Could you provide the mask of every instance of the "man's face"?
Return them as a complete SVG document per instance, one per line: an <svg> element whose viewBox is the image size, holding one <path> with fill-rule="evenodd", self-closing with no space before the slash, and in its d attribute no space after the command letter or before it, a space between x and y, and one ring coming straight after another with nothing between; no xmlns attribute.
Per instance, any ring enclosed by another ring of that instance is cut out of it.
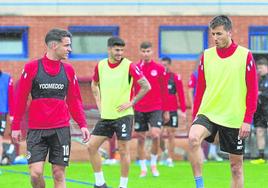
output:
<svg viewBox="0 0 268 188"><path fill-rule="evenodd" d="M109 46L108 51L110 58L117 62L121 61L121 60L123 57L124 50L124 46L112 46L114 47L110 47Z"/></svg>
<svg viewBox="0 0 268 188"><path fill-rule="evenodd" d="M141 48L140 51L142 60L144 60L146 62L150 62L152 57L153 52L151 47L147 48Z"/></svg>
<svg viewBox="0 0 268 188"><path fill-rule="evenodd" d="M62 38L61 42L57 42L54 47L55 51L53 52L55 52L55 56L58 60L67 59L68 59L68 56L71 51L72 51L71 46L71 39L69 37L66 37Z"/></svg>
<svg viewBox="0 0 268 188"><path fill-rule="evenodd" d="M216 47L219 48L225 48L229 47L229 46L231 43L231 31L227 31L225 30L223 24L222 26L214 27L216 28L212 29L211 30L212 37Z"/></svg>
<svg viewBox="0 0 268 188"><path fill-rule="evenodd" d="M169 62L165 60L162 60L161 63L165 68L165 69L168 73L171 69L171 64L169 64Z"/></svg>
<svg viewBox="0 0 268 188"><path fill-rule="evenodd" d="M260 76L264 76L264 75L268 74L268 66L266 65L257 65L257 70Z"/></svg>

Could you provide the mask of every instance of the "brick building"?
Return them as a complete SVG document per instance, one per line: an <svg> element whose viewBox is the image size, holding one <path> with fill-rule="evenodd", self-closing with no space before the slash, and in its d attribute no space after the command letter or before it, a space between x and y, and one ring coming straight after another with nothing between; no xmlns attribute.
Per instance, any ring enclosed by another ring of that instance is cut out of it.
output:
<svg viewBox="0 0 268 188"><path fill-rule="evenodd" d="M136 61L139 59L139 44L145 40L153 41L154 54L154 58L158 60L159 58L158 54L159 42L159 27L162 25L200 25L205 26L211 18L211 16L204 16L200 17L194 16L145 16L135 17L131 16L95 17L55 17L49 16L45 17L33 16L22 17L16 16L2 16L0 19L0 26L28 26L28 39L29 53L27 58L21 60L17 59L11 60L13 59L0 60L0 66L2 70L10 73L16 81L18 79L25 63L30 59L37 58L43 55L45 50L44 37L48 30L54 27L59 27L68 29L69 26L78 25L87 25L102 26L117 25L119 28L119 36L123 38L127 42L126 54L131 60ZM249 25L268 25L268 19L265 17L241 17L231 16L234 23L233 39L244 46L248 47L248 30ZM92 76L94 67L98 59L78 60L71 58L69 61L74 67L77 73L78 77L89 78ZM181 73L185 87L191 71L194 69L195 59L186 60L182 59L174 59L175 71Z"/></svg>

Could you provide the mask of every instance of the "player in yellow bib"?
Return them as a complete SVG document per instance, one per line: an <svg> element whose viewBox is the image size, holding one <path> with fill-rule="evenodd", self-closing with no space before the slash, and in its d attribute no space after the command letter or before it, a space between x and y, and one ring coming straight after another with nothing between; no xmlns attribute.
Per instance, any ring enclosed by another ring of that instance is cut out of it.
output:
<svg viewBox="0 0 268 188"><path fill-rule="evenodd" d="M232 179L231 184L231 188L240 188L244 187L243 163L244 139L250 134L250 126L256 107L258 89L255 63L251 52L247 49L236 44L231 38L232 24L230 18L224 15L220 15L213 18L209 25L212 36L215 46L204 51L200 63L198 73L198 80L193 112L194 120L189 133L190 155L190 159L196 184L196 188L204 188L202 173L201 143L204 139L209 142L219 142L221 150L228 153L231 166Z"/></svg>
<svg viewBox="0 0 268 188"><path fill-rule="evenodd" d="M134 63L131 63L128 59L123 57L124 47L125 49L125 43L121 38L115 37L108 38L108 52L109 58L100 61L95 68L92 84L92 91L102 118L97 123L92 131L92 135L88 144L88 149L92 166L95 173L95 188L107 188L101 167L101 158L98 152L99 148L105 140L112 137L115 132L118 140L118 146L120 157L121 167L120 188L127 188L128 176L130 162L129 147L129 141L131 138L132 129L134 120L133 119L134 112L132 106L138 101L149 91L150 87L149 83ZM141 88L137 95L131 98L132 82L137 82Z"/></svg>

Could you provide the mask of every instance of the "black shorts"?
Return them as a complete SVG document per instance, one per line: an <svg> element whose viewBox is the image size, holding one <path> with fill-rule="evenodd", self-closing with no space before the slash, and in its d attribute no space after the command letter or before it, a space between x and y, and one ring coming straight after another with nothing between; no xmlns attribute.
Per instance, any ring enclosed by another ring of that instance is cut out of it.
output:
<svg viewBox="0 0 268 188"><path fill-rule="evenodd" d="M116 133L118 141L119 140L130 140L132 135L133 117L133 115L128 115L114 120L102 119L98 121L91 134L94 135L101 136L105 136L111 138L113 137L114 133Z"/></svg>
<svg viewBox="0 0 268 188"><path fill-rule="evenodd" d="M161 128L161 127L163 123L162 115L162 111L158 110L150 112L141 112L135 111L135 124L134 128L136 132L144 132L149 130L149 123L151 127L154 127Z"/></svg>
<svg viewBox="0 0 268 188"><path fill-rule="evenodd" d="M45 161L48 153L49 151L49 161L50 163L64 166L68 166L69 160L70 155L71 143L70 127L62 127L64 128L48 129L47 130L41 129L43 130L37 129L29 129L27 135L27 154L26 158L27 158L29 164L32 163L41 161Z"/></svg>
<svg viewBox="0 0 268 188"><path fill-rule="evenodd" d="M230 128L219 125L210 121L206 116L202 115L198 115L196 119L194 120L193 125L198 124L203 126L208 129L209 133L210 131L210 136L208 136L205 140L211 143L213 142L217 133L219 133L219 136L220 148L222 151L230 153L230 154L243 155L244 151L245 144L244 140L239 139L239 129L237 128Z"/></svg>
<svg viewBox="0 0 268 188"><path fill-rule="evenodd" d="M170 120L166 123L163 125L163 126L175 128L178 128L178 115L177 111L171 111L169 112L170 116Z"/></svg>
<svg viewBox="0 0 268 188"><path fill-rule="evenodd" d="M255 113L254 116L254 126L256 127L267 128L268 124L268 123L263 114Z"/></svg>
<svg viewBox="0 0 268 188"><path fill-rule="evenodd" d="M7 114L5 113L1 114L0 115L0 136L4 136L4 133L6 128Z"/></svg>
<svg viewBox="0 0 268 188"><path fill-rule="evenodd" d="M264 110L262 106L258 105L257 110L254 115L254 126L257 127L267 128L268 124L268 115L267 110Z"/></svg>

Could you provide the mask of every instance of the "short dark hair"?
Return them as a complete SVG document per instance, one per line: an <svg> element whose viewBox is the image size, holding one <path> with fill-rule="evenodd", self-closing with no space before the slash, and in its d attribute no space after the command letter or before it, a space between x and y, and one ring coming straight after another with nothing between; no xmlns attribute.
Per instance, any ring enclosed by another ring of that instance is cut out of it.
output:
<svg viewBox="0 0 268 188"><path fill-rule="evenodd" d="M147 41L143 42L140 44L140 49L144 49L151 48L152 47L152 43Z"/></svg>
<svg viewBox="0 0 268 188"><path fill-rule="evenodd" d="M170 57L166 56L160 59L163 61L164 61L168 62L169 66L172 62L172 61Z"/></svg>
<svg viewBox="0 0 268 188"><path fill-rule="evenodd" d="M258 59L256 63L258 64L256 65L264 65L268 66L268 62L267 58L263 57L259 58L261 59Z"/></svg>
<svg viewBox="0 0 268 188"><path fill-rule="evenodd" d="M210 29L214 29L219 26L224 26L225 31L229 31L232 30L232 22L230 18L228 16L224 15L220 15L215 17L210 21L209 26Z"/></svg>
<svg viewBox="0 0 268 188"><path fill-rule="evenodd" d="M114 36L112 37L110 37L107 42L107 46L109 47L120 46L124 47L125 45L125 44L124 40L118 37Z"/></svg>
<svg viewBox="0 0 268 188"><path fill-rule="evenodd" d="M50 30L46 35L45 39L45 43L48 45L49 42L54 41L61 42L62 40L62 38L67 37L71 39L72 38L72 34L68 31L63 29L58 28L54 28Z"/></svg>

